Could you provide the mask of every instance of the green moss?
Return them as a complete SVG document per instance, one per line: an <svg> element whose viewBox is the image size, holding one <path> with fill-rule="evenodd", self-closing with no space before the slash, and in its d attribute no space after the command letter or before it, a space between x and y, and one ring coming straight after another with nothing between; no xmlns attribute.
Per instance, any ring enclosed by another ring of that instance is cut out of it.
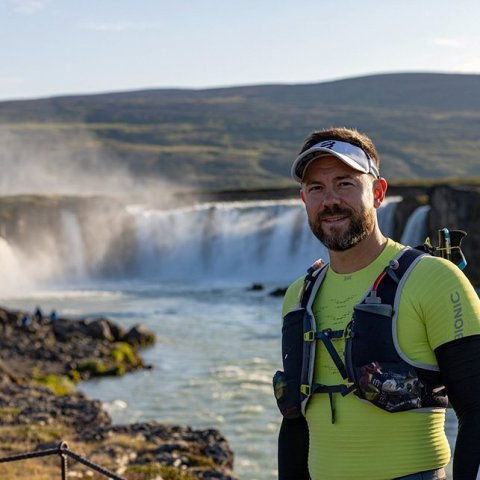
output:
<svg viewBox="0 0 480 480"><path fill-rule="evenodd" d="M118 376L122 376L126 373L126 369L125 365L120 364L116 364L112 369L112 374Z"/></svg>
<svg viewBox="0 0 480 480"><path fill-rule="evenodd" d="M75 385L69 377L62 375L58 375L51 374L34 378L33 383L47 387L57 396L62 396L70 394L75 392Z"/></svg>
<svg viewBox="0 0 480 480"><path fill-rule="evenodd" d="M81 380L81 376L79 371L77 370L70 370L68 373L68 377L76 384L80 382Z"/></svg>
<svg viewBox="0 0 480 480"><path fill-rule="evenodd" d="M191 465L191 466L202 467L215 467L216 465L213 459L209 457L191 454L186 454L185 456L187 457Z"/></svg>
<svg viewBox="0 0 480 480"><path fill-rule="evenodd" d="M114 349L112 352L112 356L117 364L126 364L133 367L141 366L141 358L137 355L129 344L125 342L116 342L114 345Z"/></svg>
<svg viewBox="0 0 480 480"><path fill-rule="evenodd" d="M86 372L93 376L99 376L106 375L108 370L103 360L94 358L90 358L81 361L77 367L77 372Z"/></svg>
<svg viewBox="0 0 480 480"><path fill-rule="evenodd" d="M142 365L142 361L131 348L128 344L119 341L111 353L111 359L104 359L91 358L81 361L77 367L77 372L82 373L89 373L91 377L98 376L121 376L125 374L127 370L137 367Z"/></svg>

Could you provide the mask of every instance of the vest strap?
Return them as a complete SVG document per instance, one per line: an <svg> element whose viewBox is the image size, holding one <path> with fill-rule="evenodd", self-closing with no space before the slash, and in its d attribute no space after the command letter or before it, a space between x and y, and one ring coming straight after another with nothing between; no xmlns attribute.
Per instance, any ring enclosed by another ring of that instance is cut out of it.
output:
<svg viewBox="0 0 480 480"><path fill-rule="evenodd" d="M355 389L355 387L353 384L349 386L342 384L337 385L333 385L313 384L311 390L312 393L326 393L330 394L335 393L339 393L343 396L347 395Z"/></svg>
<svg viewBox="0 0 480 480"><path fill-rule="evenodd" d="M325 333L325 331L316 332L318 336L317 338L321 340L325 346L332 359L341 375L343 379L347 379L347 373L346 368L344 364L337 351L333 345L329 337L328 333Z"/></svg>
<svg viewBox="0 0 480 480"><path fill-rule="evenodd" d="M333 330L329 328L322 331L325 337L339 339L337 338L342 338L346 335L344 330ZM313 330L309 330L304 333L304 341L309 342L319 339L321 339L320 332L319 332Z"/></svg>

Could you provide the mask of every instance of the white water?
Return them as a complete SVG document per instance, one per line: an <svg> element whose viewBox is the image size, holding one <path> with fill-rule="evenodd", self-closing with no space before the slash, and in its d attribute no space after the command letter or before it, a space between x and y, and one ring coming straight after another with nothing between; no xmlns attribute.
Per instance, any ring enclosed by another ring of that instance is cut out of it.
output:
<svg viewBox="0 0 480 480"><path fill-rule="evenodd" d="M123 278L132 281L181 281L186 279L211 283L228 281L241 282L290 281L303 273L306 267L318 258L328 259L327 251L310 232L302 203L298 200L214 203L173 210L154 210L137 206L128 207L128 214L134 219L136 240L133 263L119 253L115 259L115 272L129 264L128 274ZM93 227L83 231L76 216L69 211L61 210L61 233L56 236L48 231L40 232L42 240L36 250L27 254L10 246L3 240L0 246L0 271L8 281L0 285L0 295L4 294L7 285L16 285L10 292L27 283L27 292L34 284L38 288L79 283L84 284L109 275L108 269L102 272L102 263L115 241L124 232L99 233L96 241L91 241L92 231L102 221L95 218ZM392 231L393 214L398 198L389 199L378 212L381 229L388 236Z"/></svg>
<svg viewBox="0 0 480 480"><path fill-rule="evenodd" d="M65 210L60 211L63 228L63 234L64 234L59 246L68 250L67 256L71 260L67 264L68 270L61 273L67 274L70 278L87 278L87 265L85 248L80 227L77 219L73 213Z"/></svg>
<svg viewBox="0 0 480 480"><path fill-rule="evenodd" d="M302 202L295 200L282 201L238 202L204 204L180 210L162 211L131 208L130 212L136 216L138 241L137 262L138 274L144 278L158 278L164 280L180 280L185 278L260 281L291 280L301 275L306 267L320 257L328 259L327 251L310 232ZM393 212L398 198L389 199L379 213L380 226L387 235L391 233Z"/></svg>
<svg viewBox="0 0 480 480"><path fill-rule="evenodd" d="M137 262L138 274L144 278L158 278L164 280L197 279L227 279L257 281L291 278L302 271L300 266L294 273L291 268L303 261L312 262L319 256L326 256L326 251L309 232L305 215L298 201L287 200L280 202L245 202L204 204L184 209L168 211L129 209L135 215L137 226Z"/></svg>
<svg viewBox="0 0 480 480"><path fill-rule="evenodd" d="M0 294L5 296L14 295L19 292L31 291L34 287L31 277L29 277L23 269L23 257L22 253L13 247L4 239L0 236L0 273L1 279Z"/></svg>
<svg viewBox="0 0 480 480"><path fill-rule="evenodd" d="M415 246L422 245L426 239L427 233L426 220L431 206L426 205L418 207L414 211L410 216L405 226L400 242L407 245Z"/></svg>

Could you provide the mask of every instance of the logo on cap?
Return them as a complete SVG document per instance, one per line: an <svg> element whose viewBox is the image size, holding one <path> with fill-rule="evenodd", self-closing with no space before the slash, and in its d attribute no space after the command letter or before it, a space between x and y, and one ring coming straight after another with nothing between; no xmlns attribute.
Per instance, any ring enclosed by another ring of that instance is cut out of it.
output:
<svg viewBox="0 0 480 480"><path fill-rule="evenodd" d="M334 141L329 140L322 142L320 145L320 147L324 148L333 149L334 146L336 142Z"/></svg>

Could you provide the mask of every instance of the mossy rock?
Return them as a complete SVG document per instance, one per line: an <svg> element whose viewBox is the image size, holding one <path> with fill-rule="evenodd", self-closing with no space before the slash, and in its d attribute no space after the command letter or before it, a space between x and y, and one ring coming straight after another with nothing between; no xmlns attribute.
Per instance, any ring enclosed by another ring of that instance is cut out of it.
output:
<svg viewBox="0 0 480 480"><path fill-rule="evenodd" d="M142 366L142 361L140 357L136 354L131 345L125 342L116 342L114 345L114 349L112 352L112 356L116 364L124 364L128 366L134 367L138 367Z"/></svg>
<svg viewBox="0 0 480 480"><path fill-rule="evenodd" d="M49 374L44 376L40 376L33 379L33 383L49 388L54 394L58 396L62 396L71 394L75 392L75 384L69 377L64 375L59 375Z"/></svg>
<svg viewBox="0 0 480 480"><path fill-rule="evenodd" d="M68 373L68 377L76 384L78 384L81 380L81 375L79 371L77 370L70 370Z"/></svg>
<svg viewBox="0 0 480 480"><path fill-rule="evenodd" d="M94 358L91 358L80 361L77 367L77 371L81 373L87 373L91 376L100 376L107 375L108 370L109 370L102 359Z"/></svg>
<svg viewBox="0 0 480 480"><path fill-rule="evenodd" d="M192 454L186 454L185 456L187 457L191 466L196 467L206 467L215 468L218 466L217 465L213 459L209 457L205 456L198 455Z"/></svg>
<svg viewBox="0 0 480 480"><path fill-rule="evenodd" d="M111 358L104 359L94 358L85 359L78 364L76 371L80 376L85 376L81 374L88 374L89 377L110 376L122 376L128 371L143 366L143 362L128 344L121 342L117 342L111 353ZM75 375L74 371L69 373Z"/></svg>

